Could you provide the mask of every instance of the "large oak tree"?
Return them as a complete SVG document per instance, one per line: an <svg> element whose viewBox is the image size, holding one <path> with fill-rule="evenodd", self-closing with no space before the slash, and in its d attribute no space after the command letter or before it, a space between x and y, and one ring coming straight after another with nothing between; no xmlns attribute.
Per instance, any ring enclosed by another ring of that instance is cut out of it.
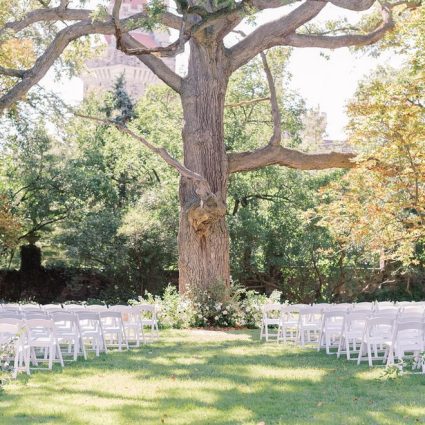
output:
<svg viewBox="0 0 425 425"><path fill-rule="evenodd" d="M182 131L184 147L184 164L180 163L160 147L156 146L120 123L114 123L118 128L137 139L177 170L181 176L180 189L179 266L180 288L183 292L189 285L206 286L218 281L229 282L229 243L225 217L228 180L231 173L248 171L275 164L305 170L353 167L352 154L332 152L324 154L305 153L282 146L281 119L272 74L268 65L266 51L277 46L334 48L369 45L376 42L394 27L392 8L402 5L403 1L376 2L372 0L176 0L177 10L172 11L160 0L152 0L144 11L123 19L119 17L122 0L116 0L111 13L95 13L91 10L73 6L73 1L62 0L56 5L42 1L15 20L6 20L0 32L0 43L31 36L31 28L43 28L50 36L34 50L39 54L29 69L0 67L1 80L9 79L0 98L0 111L4 111L26 96L61 56L68 45L82 37L93 34L115 34L118 48L127 54L134 55L164 82L180 95L183 109L184 123ZM274 126L273 134L260 149L230 154L225 150L223 114L227 87L231 74L260 54L270 88L271 109ZM335 25L330 29L322 30L306 25L319 15L329 3L343 9L360 12L370 10L369 30ZM155 22L179 32L179 38L168 46L150 49L140 44L130 33L134 29L151 26ZM179 53L186 45L190 46L186 77L181 77L167 67L160 57ZM276 10L277 19L258 25L246 36L240 30L240 24L246 19L252 19L264 10ZM239 41L232 44L228 42L230 33L238 33Z"/></svg>

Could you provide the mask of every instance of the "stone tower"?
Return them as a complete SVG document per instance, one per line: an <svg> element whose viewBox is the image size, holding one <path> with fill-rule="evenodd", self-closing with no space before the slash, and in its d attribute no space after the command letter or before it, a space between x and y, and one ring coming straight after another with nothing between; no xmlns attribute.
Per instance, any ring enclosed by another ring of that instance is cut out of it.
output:
<svg viewBox="0 0 425 425"><path fill-rule="evenodd" d="M87 61L85 71L81 76L84 86L84 97L91 91L106 91L112 88L113 84L120 75L124 74L126 89L130 96L134 99L140 98L144 93L147 87L160 81L147 67L134 56L129 56L116 49L115 44L115 36L104 36L106 47L101 56ZM170 35L165 32L150 32L142 30L131 31L131 35L145 46L150 48L169 44ZM126 17L142 11L148 0L123 0L120 15L122 17ZM175 70L175 58L162 58L169 68ZM110 11L112 10L113 0L111 0L109 7Z"/></svg>

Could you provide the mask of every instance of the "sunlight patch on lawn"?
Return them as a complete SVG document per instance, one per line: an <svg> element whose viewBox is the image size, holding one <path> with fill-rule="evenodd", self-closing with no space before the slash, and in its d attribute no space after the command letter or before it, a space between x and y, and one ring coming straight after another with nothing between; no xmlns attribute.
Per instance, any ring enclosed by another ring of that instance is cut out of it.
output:
<svg viewBox="0 0 425 425"><path fill-rule="evenodd" d="M414 418L421 419L423 422L425 419L425 406L405 405L396 405L398 406L394 406L392 410L400 414L402 414L406 416L410 416ZM423 391L418 394L418 403L425 403L425 395Z"/></svg>
<svg viewBox="0 0 425 425"><path fill-rule="evenodd" d="M384 367L373 367L355 374L355 378L362 380L367 380L371 381L379 379L382 375L384 371Z"/></svg>
<svg viewBox="0 0 425 425"><path fill-rule="evenodd" d="M245 369L246 373L250 376L260 379L277 379L282 380L319 382L326 376L327 372L326 370L315 368L302 368L296 367L286 368L255 365L251 365Z"/></svg>

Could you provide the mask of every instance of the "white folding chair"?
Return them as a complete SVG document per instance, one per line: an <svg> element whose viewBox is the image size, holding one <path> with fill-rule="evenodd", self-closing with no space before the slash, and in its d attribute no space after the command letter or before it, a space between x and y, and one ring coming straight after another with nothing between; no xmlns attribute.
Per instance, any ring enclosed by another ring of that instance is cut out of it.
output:
<svg viewBox="0 0 425 425"><path fill-rule="evenodd" d="M121 312L107 310L109 311L100 311L99 313L103 335L105 343L105 346L112 347L118 347L118 350L121 351L123 344L128 351L129 348L123 323Z"/></svg>
<svg viewBox="0 0 425 425"><path fill-rule="evenodd" d="M344 319L347 313L347 312L344 308L341 310L333 310L324 312L323 317L320 335L318 343L318 351L324 347L326 351L326 354L337 354L337 352L332 353L330 350L334 348L338 349L343 327Z"/></svg>
<svg viewBox="0 0 425 425"><path fill-rule="evenodd" d="M283 305L281 308L281 316L279 326L278 337L278 341L282 341L285 343L288 341L296 342L298 337L299 316L300 310L307 308L308 306L304 304L299 304L297 305Z"/></svg>
<svg viewBox="0 0 425 425"><path fill-rule="evenodd" d="M74 314L76 314L78 319L81 336L84 345L87 341L91 345L92 349L96 354L97 357L101 351L107 352L107 348L105 342L102 328L99 313L90 311L78 311Z"/></svg>
<svg viewBox="0 0 425 425"><path fill-rule="evenodd" d="M262 307L262 318L260 336L261 341L264 337L267 343L270 337L276 337L276 340L279 340L279 334L281 319L281 315L282 305L278 303L271 303L269 304L264 304ZM269 333L269 327L276 327L276 333Z"/></svg>
<svg viewBox="0 0 425 425"><path fill-rule="evenodd" d="M133 346L138 347L140 346L140 341L144 342L145 341L140 311L137 307L128 306L124 305L117 305L109 307L111 311L117 311L121 313L123 324L129 347ZM133 341L134 345L129 344Z"/></svg>
<svg viewBox="0 0 425 425"><path fill-rule="evenodd" d="M409 352L411 357L418 356L425 351L424 329L425 325L422 321L412 321L408 322L396 323L395 326L391 342L386 342L387 350L385 355L387 358L387 365L393 364L396 359L403 360ZM425 365L422 365L422 371L425 372Z"/></svg>
<svg viewBox="0 0 425 425"><path fill-rule="evenodd" d="M308 307L299 309L299 316L298 327L297 340L302 347L304 347L306 342L309 343L313 342L317 343L320 334L322 322L323 308L322 306L312 306Z"/></svg>
<svg viewBox="0 0 425 425"><path fill-rule="evenodd" d="M48 360L48 367L47 369L52 370L53 362L58 361L64 368L64 364L58 340L56 334L55 325L51 319L33 319L25 321L26 336L25 347L29 354L31 363L39 369L45 369L47 368L38 368L38 363ZM43 358L37 357L37 354L39 350L43 353Z"/></svg>
<svg viewBox="0 0 425 425"><path fill-rule="evenodd" d="M380 356L379 354L385 354L386 349L384 347L391 342L395 318L388 316L382 316L380 317L373 317L368 319L362 337L357 362L358 365L363 360L368 360L369 366L372 366L374 360L384 360L384 356ZM366 351L367 357L362 356ZM371 354L373 350L374 355Z"/></svg>
<svg viewBox="0 0 425 425"><path fill-rule="evenodd" d="M0 318L0 345L4 346L8 346L13 348L14 353L10 353L11 356L7 355L7 358L1 359L9 362L13 360L13 370L12 374L14 378L19 371L24 371L29 375L29 359L25 356L24 345L24 336L25 338L23 323L20 319L12 318Z"/></svg>
<svg viewBox="0 0 425 425"><path fill-rule="evenodd" d="M357 344L361 343L367 320L372 313L370 310L359 310L355 309L345 315L341 335L338 348L337 357L339 359L341 354L345 353L347 360L351 360L351 354L358 353Z"/></svg>
<svg viewBox="0 0 425 425"><path fill-rule="evenodd" d="M138 310L141 318L141 322L142 330L144 337L144 342L148 342L148 338L152 339L151 340L159 338L159 330L157 312L158 314L158 306L154 304L144 304L133 307ZM143 328L146 327L149 329L149 333L146 333Z"/></svg>
<svg viewBox="0 0 425 425"><path fill-rule="evenodd" d="M80 354L87 360L87 355L80 331L79 322L77 316L71 312L54 312L51 313L52 319L56 327L56 332L59 343L67 346L66 354L74 356L72 357L75 362Z"/></svg>

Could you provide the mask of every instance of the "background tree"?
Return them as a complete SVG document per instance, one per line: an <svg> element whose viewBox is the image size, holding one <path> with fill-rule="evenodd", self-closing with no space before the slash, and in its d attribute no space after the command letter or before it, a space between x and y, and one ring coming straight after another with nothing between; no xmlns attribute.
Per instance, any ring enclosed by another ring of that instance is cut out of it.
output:
<svg viewBox="0 0 425 425"><path fill-rule="evenodd" d="M180 95L183 111L183 141L184 163L179 163L162 148L155 147L145 139L119 123L112 122L117 128L137 139L152 151L158 154L181 175L180 187L179 262L180 289L184 291L188 285L203 286L212 284L218 280L228 282L230 274L228 233L225 221L228 180L232 173L248 171L275 164L301 169L321 169L335 167L352 167L352 155L339 153L319 154L307 154L281 145L282 128L275 87L265 53L262 58L269 84L274 128L267 144L245 152L226 152L224 137L224 114L225 98L229 80L232 74L259 54L277 46L311 47L332 48L367 45L376 42L394 27L392 12L394 7L404 8L405 2L376 3L381 18L376 20L376 14L359 30L335 25L323 32L306 26L330 3L339 7L356 11L368 10L375 4L375 0L335 0L325 1L307 0L303 2L282 0L202 1L177 2L177 14L168 11L162 1L152 1L144 12L120 20L121 0L116 0L110 16L105 9L94 11L72 7L72 2L65 0L55 7L30 8L20 19L5 23L2 32L2 43L7 39L19 39L24 36L34 39L36 50L41 52L30 69L1 68L1 74L17 82L0 97L0 109L8 108L24 96L48 71L70 43L90 34L114 34L117 39L117 47L126 53L135 55L161 79ZM131 35L131 30L143 26L149 28L158 23L179 31L179 38L168 46L149 49L137 42ZM229 45L226 38L246 19L252 19L262 10L282 8L283 15L275 20L258 26L239 42ZM187 75L181 78L168 68L158 56L179 53L187 42L190 46ZM41 27L45 36L35 38L33 33L26 34L26 30ZM74 22L63 27L64 22Z"/></svg>
<svg viewBox="0 0 425 425"><path fill-rule="evenodd" d="M412 274L412 266L419 266L423 276L423 246L425 238L424 222L425 218L425 106L424 102L425 78L423 63L423 51L425 47L424 10L418 9L410 12L410 17L391 38L392 43L387 42L381 47L395 49L406 54L405 64L401 69L379 68L372 77L361 83L354 98L349 105L349 140L360 154L357 158L358 168L349 171L340 181L334 181L323 193L323 203L319 209L321 224L327 226L345 248L362 251L366 262L389 262Z"/></svg>

